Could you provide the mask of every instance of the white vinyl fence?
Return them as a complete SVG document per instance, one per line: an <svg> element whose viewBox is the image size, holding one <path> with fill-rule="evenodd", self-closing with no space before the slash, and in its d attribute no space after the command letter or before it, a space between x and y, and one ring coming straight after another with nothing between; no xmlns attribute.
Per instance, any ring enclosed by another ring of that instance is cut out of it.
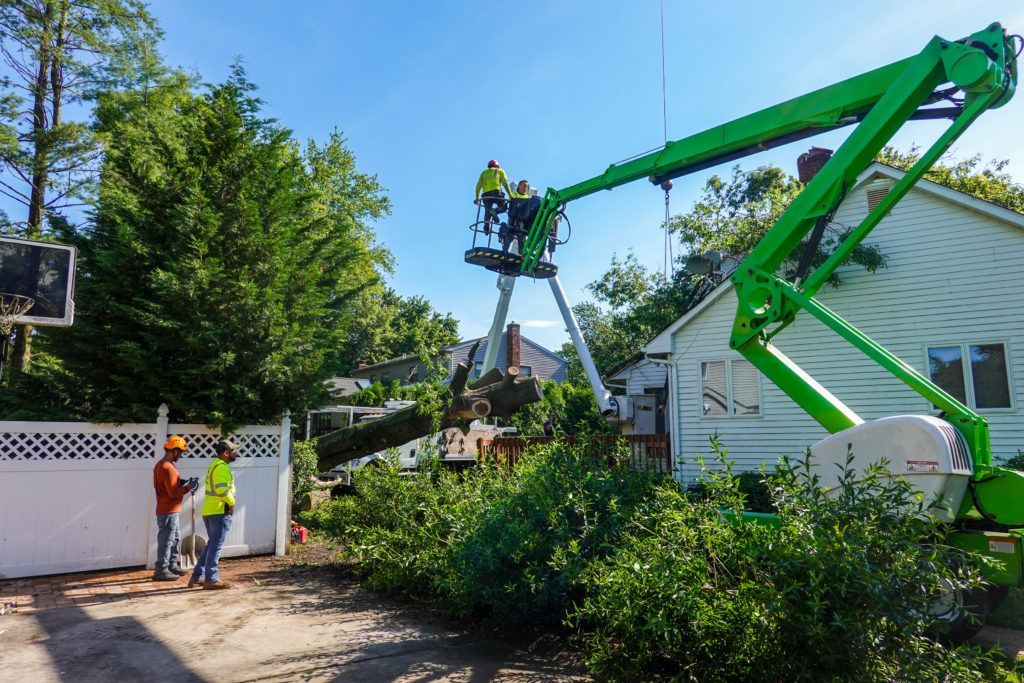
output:
<svg viewBox="0 0 1024 683"><path fill-rule="evenodd" d="M152 480L152 468L163 455L163 445L168 435L179 434L188 441L188 452L175 464L182 477L203 476L214 456L213 445L222 438L219 432L199 424L168 424L167 406L160 407L156 424L112 424L0 421L0 579L154 564L156 555L155 495ZM239 446L239 457L232 465L237 491L236 512L222 552L226 557L265 553L283 554L288 536L290 418L286 415L279 425L242 427L230 436ZM201 483L195 497L197 533L206 536L200 513L204 491ZM187 496L180 516L183 536L191 532L190 503Z"/></svg>

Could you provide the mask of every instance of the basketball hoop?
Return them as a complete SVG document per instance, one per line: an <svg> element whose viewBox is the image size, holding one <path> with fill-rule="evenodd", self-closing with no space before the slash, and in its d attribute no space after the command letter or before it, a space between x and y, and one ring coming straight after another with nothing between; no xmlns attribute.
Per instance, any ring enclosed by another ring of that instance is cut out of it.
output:
<svg viewBox="0 0 1024 683"><path fill-rule="evenodd" d="M33 298L21 295L0 293L0 334L5 338L10 335L11 331L19 318L30 310L35 302Z"/></svg>

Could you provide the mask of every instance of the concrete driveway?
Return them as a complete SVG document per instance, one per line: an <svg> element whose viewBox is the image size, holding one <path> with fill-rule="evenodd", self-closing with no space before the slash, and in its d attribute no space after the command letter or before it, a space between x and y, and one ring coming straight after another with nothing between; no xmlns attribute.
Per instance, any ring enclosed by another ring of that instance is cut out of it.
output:
<svg viewBox="0 0 1024 683"><path fill-rule="evenodd" d="M262 565L225 562L225 574L236 582L236 588L226 591L187 590L182 583L150 584L145 574L122 572L78 576L71 602L46 599L0 617L0 680L39 681L283 681L300 680L379 681L580 681L589 679L557 652L536 652L432 618L429 613L379 597L347 579L318 570L297 569L269 559ZM0 584L0 606L28 584ZM60 584L50 590L33 588L33 592L67 596Z"/></svg>

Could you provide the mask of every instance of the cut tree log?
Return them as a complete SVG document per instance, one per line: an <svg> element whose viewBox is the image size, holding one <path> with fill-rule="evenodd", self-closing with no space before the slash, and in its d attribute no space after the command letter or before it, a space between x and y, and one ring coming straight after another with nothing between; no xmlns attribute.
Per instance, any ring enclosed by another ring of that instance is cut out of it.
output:
<svg viewBox="0 0 1024 683"><path fill-rule="evenodd" d="M480 344L479 339L471 349L466 363L459 363L443 397L444 403L440 418L423 410L419 405L412 405L378 419L357 424L328 434L320 438L317 443L319 471L323 472L344 463L381 450L402 445L420 437L451 427L459 427L466 431L472 420L487 417L507 417L513 414L522 406L542 400L543 394L539 380L534 377L520 378L519 368L511 367L504 373L495 368L474 382L468 382L474 364L472 360Z"/></svg>

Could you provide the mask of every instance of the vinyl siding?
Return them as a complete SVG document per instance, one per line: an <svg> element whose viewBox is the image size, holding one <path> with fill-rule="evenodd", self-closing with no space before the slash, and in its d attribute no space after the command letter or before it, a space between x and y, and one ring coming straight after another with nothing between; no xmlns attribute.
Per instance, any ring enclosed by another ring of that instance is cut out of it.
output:
<svg viewBox="0 0 1024 683"><path fill-rule="evenodd" d="M1005 342L1013 409L978 411L989 420L995 457L1013 456L1024 443L1024 287L1016 268L1024 259L1024 230L915 188L865 241L877 245L888 258L888 267L871 275L857 266L840 269L843 284L837 289L825 287L817 294L820 301L927 377L926 347L967 342ZM760 376L761 415L745 417L701 417L700 412L700 361L741 358L727 346L737 302L731 289L671 336L678 390L674 400L676 426L673 446L685 480L700 472L694 456L709 453L708 436L718 431L737 469L750 469L786 454L797 456L827 433L769 381ZM803 312L793 324L774 339L778 347L865 420L903 413L933 413L930 404ZM846 199L834 218L837 223L854 227L867 212L865 191L861 189Z"/></svg>
<svg viewBox="0 0 1024 683"><path fill-rule="evenodd" d="M641 395L645 393L645 389L658 389L665 386L667 371L665 367L646 360L638 361L628 372L626 393L630 395Z"/></svg>

